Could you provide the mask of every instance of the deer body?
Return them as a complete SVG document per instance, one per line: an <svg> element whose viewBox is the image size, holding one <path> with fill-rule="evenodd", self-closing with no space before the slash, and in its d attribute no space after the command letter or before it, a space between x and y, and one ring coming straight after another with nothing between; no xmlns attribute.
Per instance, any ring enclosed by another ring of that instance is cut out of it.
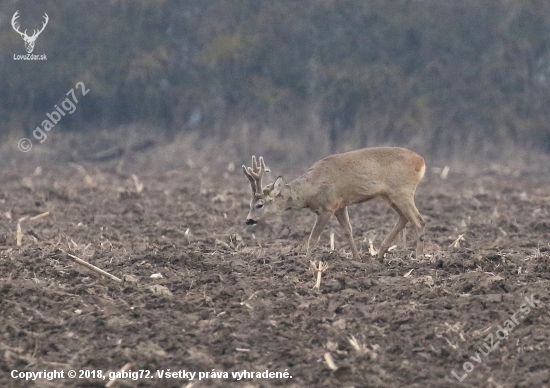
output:
<svg viewBox="0 0 550 388"><path fill-rule="evenodd" d="M321 233L332 215L336 216L350 244L354 258L359 260L359 254L354 242L347 209L348 206L368 201L376 197L383 197L399 215L399 221L383 242L378 252L378 257L382 258L396 236L405 226L407 222L411 222L417 233L417 255L421 249L420 242L425 224L414 203L414 195L418 184L424 175L425 163L421 156L407 149L394 147L367 148L330 156L317 161L304 175L285 185L281 177L261 190L261 176L268 171L261 157L259 168L254 157L252 168L242 167L253 187L253 197L246 224L254 224L265 213L296 208L309 208L318 216L308 241L306 258L310 257L311 251L318 241Z"/></svg>

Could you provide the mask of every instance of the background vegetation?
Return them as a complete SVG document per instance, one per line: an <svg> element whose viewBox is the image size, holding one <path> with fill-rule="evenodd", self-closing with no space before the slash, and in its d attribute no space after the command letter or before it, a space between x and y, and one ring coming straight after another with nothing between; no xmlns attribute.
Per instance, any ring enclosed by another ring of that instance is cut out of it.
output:
<svg viewBox="0 0 550 388"><path fill-rule="evenodd" d="M0 120L3 135L29 136L77 82L82 81L91 91L76 111L58 125L64 130L103 129L138 122L167 137L184 131L229 142L248 152L262 146L283 160L288 152L329 152L382 144L406 145L436 158L452 157L498 159L511 150L550 153L550 3L546 0L391 0L185 0L91 0L51 1L13 1L0 3ZM47 54L47 61L15 61L12 55L25 53L23 41L13 30L9 21L17 9L23 29L39 28L44 11L51 19L36 43L34 54Z"/></svg>

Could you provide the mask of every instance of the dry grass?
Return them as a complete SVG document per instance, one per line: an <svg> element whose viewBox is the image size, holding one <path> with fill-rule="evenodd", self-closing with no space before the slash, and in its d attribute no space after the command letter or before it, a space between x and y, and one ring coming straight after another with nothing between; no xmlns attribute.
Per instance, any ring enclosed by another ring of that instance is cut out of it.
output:
<svg viewBox="0 0 550 388"><path fill-rule="evenodd" d="M18 135L10 135L0 148L5 157L0 163L0 167L9 165L61 163L95 163L120 172L135 173L144 169L162 171L208 165L239 165L247 162L252 154L264 156L269 163L284 171L296 171L297 166L309 166L315 161L331 153L326 128L322 127L317 120L310 120L302 126L293 130L282 131L272 127L258 127L245 122L234 124L228 132L229 136L223 139L202 136L199 132L178 133L173 137L160 129L141 124L122 126L114 129L92 130L76 132L53 131L42 145L33 138L33 147L28 153L17 150ZM550 155L534 151L534 147L522 146L512 142L494 143L484 140L481 145L458 138L452 143L429 148L430 140L416 137L413 143L392 143L371 141L344 143L336 150L340 152L367 146L391 145L409 147L425 157L429 168L439 169L442 178L458 173L477 174L481 173L508 176L518 176L525 173L550 174Z"/></svg>

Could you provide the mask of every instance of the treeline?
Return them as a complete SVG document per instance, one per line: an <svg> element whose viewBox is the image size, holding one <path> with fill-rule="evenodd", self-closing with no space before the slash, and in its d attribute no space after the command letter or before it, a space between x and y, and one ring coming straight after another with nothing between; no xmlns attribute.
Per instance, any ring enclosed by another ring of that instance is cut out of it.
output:
<svg viewBox="0 0 550 388"><path fill-rule="evenodd" d="M307 144L319 144L312 140L322 138L331 150L386 143L406 145L440 156L452 150L491 157L510 144L550 152L550 3L546 0L458 0L454 1L428 0L185 0L90 0L56 1L0 3L0 118L4 132L31 133L79 81L91 92L77 104L76 110L59 124L67 131L90 127L114 127L123 123L143 122L172 133L180 131L199 131L205 135L228 139L254 138L269 130L279 138L301 138ZM19 10L21 30L39 29L45 11L50 21L36 41L35 54L48 56L46 61L14 60L14 54L25 54L24 42L9 24L15 11Z"/></svg>

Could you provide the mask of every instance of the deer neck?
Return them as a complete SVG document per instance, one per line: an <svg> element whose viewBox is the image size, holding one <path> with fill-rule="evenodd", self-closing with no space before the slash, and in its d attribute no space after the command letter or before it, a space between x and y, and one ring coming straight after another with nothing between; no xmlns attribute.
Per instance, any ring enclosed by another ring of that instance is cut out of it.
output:
<svg viewBox="0 0 550 388"><path fill-rule="evenodd" d="M307 190L307 186L305 180L301 178L299 178L287 184L283 192L283 196L285 199L286 209L304 208L308 206L308 198L309 194Z"/></svg>

